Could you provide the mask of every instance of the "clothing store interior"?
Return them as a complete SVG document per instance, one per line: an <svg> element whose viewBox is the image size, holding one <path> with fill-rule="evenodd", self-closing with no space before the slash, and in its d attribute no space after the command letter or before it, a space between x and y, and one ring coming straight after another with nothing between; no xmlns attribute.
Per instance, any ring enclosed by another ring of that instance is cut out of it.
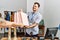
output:
<svg viewBox="0 0 60 40"><path fill-rule="evenodd" d="M60 40L60 31L59 33L60 29L60 18L59 20L60 16L60 0L0 0L0 40Z"/></svg>

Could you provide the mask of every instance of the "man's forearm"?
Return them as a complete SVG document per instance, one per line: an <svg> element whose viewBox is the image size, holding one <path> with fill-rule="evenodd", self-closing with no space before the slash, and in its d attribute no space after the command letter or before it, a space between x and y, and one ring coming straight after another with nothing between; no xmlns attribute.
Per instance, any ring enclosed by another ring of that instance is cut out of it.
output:
<svg viewBox="0 0 60 40"><path fill-rule="evenodd" d="M34 27L39 24L37 23L32 23L34 24L30 25L30 28Z"/></svg>
<svg viewBox="0 0 60 40"><path fill-rule="evenodd" d="M32 28L38 25L38 23L33 23L32 25L28 26L25 27L27 28Z"/></svg>

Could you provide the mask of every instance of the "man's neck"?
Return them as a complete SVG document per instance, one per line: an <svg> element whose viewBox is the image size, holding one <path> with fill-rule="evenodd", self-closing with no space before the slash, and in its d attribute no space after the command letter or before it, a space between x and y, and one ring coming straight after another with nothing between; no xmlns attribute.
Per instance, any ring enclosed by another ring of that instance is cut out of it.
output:
<svg viewBox="0 0 60 40"><path fill-rule="evenodd" d="M33 11L33 13L39 12L37 11Z"/></svg>

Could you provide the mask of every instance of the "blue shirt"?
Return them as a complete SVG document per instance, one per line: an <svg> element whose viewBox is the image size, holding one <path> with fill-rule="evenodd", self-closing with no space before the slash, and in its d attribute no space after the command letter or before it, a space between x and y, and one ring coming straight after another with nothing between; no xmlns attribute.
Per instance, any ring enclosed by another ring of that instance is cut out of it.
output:
<svg viewBox="0 0 60 40"><path fill-rule="evenodd" d="M34 23L38 23L39 25L39 23L42 19L42 15L38 12L32 13L34 12L29 12L28 15L29 24L32 25ZM38 25L33 28L26 29L27 34L29 34L29 36L32 31L33 34L32 35L35 35L39 33L39 30Z"/></svg>

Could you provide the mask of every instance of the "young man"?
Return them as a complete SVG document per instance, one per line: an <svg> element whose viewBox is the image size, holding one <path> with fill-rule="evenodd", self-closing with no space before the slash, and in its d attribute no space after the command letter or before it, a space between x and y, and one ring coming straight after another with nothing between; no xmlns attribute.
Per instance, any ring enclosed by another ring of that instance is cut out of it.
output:
<svg viewBox="0 0 60 40"><path fill-rule="evenodd" d="M26 28L27 28L26 31L26 36L28 37L33 36L31 37L35 37L39 34L39 30L38 25L41 20L42 20L42 16L38 11L38 10L40 6L41 5L37 2L35 2L32 9L33 11L34 12L29 12L28 15L29 24L31 24L29 26L25 25L26 26L22 25L23 26ZM13 24L13 26L16 26L16 24Z"/></svg>
<svg viewBox="0 0 60 40"><path fill-rule="evenodd" d="M35 37L39 34L39 30L38 25L41 20L42 20L42 16L38 11L38 10L40 6L41 5L37 2L35 2L32 9L33 11L34 12L29 12L28 14L28 18L30 26L24 26L27 28L26 31L26 36L28 37L33 36L31 37Z"/></svg>

